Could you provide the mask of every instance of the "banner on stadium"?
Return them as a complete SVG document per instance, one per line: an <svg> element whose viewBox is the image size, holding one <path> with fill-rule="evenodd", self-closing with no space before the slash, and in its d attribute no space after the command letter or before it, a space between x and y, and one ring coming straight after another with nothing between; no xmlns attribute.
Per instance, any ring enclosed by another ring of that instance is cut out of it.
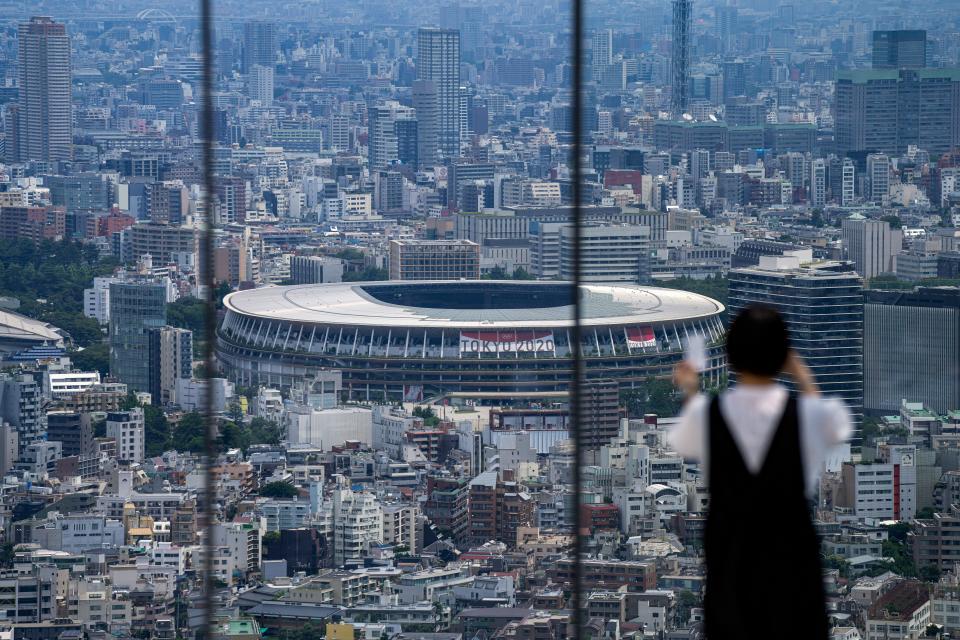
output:
<svg viewBox="0 0 960 640"><path fill-rule="evenodd" d="M540 352L555 352L554 334L550 331L460 331L460 354Z"/></svg>
<svg viewBox="0 0 960 640"><path fill-rule="evenodd" d="M656 347L656 340L653 328L649 326L643 327L631 327L626 329L628 347L633 348Z"/></svg>

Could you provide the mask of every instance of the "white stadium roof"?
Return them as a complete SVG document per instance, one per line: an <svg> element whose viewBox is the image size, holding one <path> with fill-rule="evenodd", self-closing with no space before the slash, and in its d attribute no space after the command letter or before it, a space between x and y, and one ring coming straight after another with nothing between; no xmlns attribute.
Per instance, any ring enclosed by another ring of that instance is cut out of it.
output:
<svg viewBox="0 0 960 640"><path fill-rule="evenodd" d="M556 281L508 281L471 280L467 281L408 281L317 284L271 287L235 292L225 297L224 304L228 309L243 316L314 324L384 327L461 328L484 329L531 327L546 328L568 327L572 325L572 307L564 291L570 284ZM583 285L584 326L599 326L641 323L654 324L711 317L725 310L722 304L703 295L679 290L631 285ZM528 287L530 306L491 306L485 304L486 294L492 291L508 292L514 299L527 293ZM455 308L444 308L444 288L460 300ZM465 305L462 300L472 294L476 290L476 305ZM419 302L403 300L406 288ZM423 303L435 294L437 307ZM537 304L538 295L554 302ZM398 302L385 302L386 297Z"/></svg>

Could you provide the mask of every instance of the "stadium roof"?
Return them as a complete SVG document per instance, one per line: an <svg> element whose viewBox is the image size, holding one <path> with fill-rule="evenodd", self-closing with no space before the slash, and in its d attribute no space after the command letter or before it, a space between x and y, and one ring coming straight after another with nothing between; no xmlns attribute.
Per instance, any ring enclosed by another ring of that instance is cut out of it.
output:
<svg viewBox="0 0 960 640"><path fill-rule="evenodd" d="M25 343L36 342L41 343L46 342L56 344L62 344L64 338L51 324L7 311L0 311L0 344L6 342Z"/></svg>
<svg viewBox="0 0 960 640"><path fill-rule="evenodd" d="M569 282L468 280L464 281L407 281L300 285L264 288L231 293L224 300L225 306L236 313L271 320L353 326L493 329L529 327L559 328L572 326L572 307L569 303ZM653 324L711 317L725 310L722 304L708 297L686 291L630 285L584 285L583 290L583 325L590 326L648 323Z"/></svg>

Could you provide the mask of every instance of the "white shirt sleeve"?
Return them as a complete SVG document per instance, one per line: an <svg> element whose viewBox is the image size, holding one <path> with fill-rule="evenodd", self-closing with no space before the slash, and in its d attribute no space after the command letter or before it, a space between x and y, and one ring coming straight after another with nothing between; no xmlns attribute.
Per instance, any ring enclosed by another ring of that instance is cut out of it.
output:
<svg viewBox="0 0 960 640"><path fill-rule="evenodd" d="M682 455L684 458L704 461L706 453L706 437L710 399L708 395L700 393L688 400L682 410L678 421L671 429L667 435L667 442L671 449Z"/></svg>
<svg viewBox="0 0 960 640"><path fill-rule="evenodd" d="M837 398L818 396L802 396L804 413L803 417L809 426L820 439L824 447L831 447L847 440L853 433L852 418L849 409L843 401Z"/></svg>

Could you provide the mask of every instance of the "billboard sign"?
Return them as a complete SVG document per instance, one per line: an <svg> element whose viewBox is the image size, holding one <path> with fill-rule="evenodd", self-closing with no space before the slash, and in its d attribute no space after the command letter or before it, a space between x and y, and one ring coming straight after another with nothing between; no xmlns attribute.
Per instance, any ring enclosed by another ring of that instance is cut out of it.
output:
<svg viewBox="0 0 960 640"><path fill-rule="evenodd" d="M630 327L626 329L628 347L633 348L644 348L656 346L656 340L653 328L648 325L643 327Z"/></svg>
<svg viewBox="0 0 960 640"><path fill-rule="evenodd" d="M551 353L555 351L555 343L552 331L506 331L460 331L460 354L505 353Z"/></svg>

